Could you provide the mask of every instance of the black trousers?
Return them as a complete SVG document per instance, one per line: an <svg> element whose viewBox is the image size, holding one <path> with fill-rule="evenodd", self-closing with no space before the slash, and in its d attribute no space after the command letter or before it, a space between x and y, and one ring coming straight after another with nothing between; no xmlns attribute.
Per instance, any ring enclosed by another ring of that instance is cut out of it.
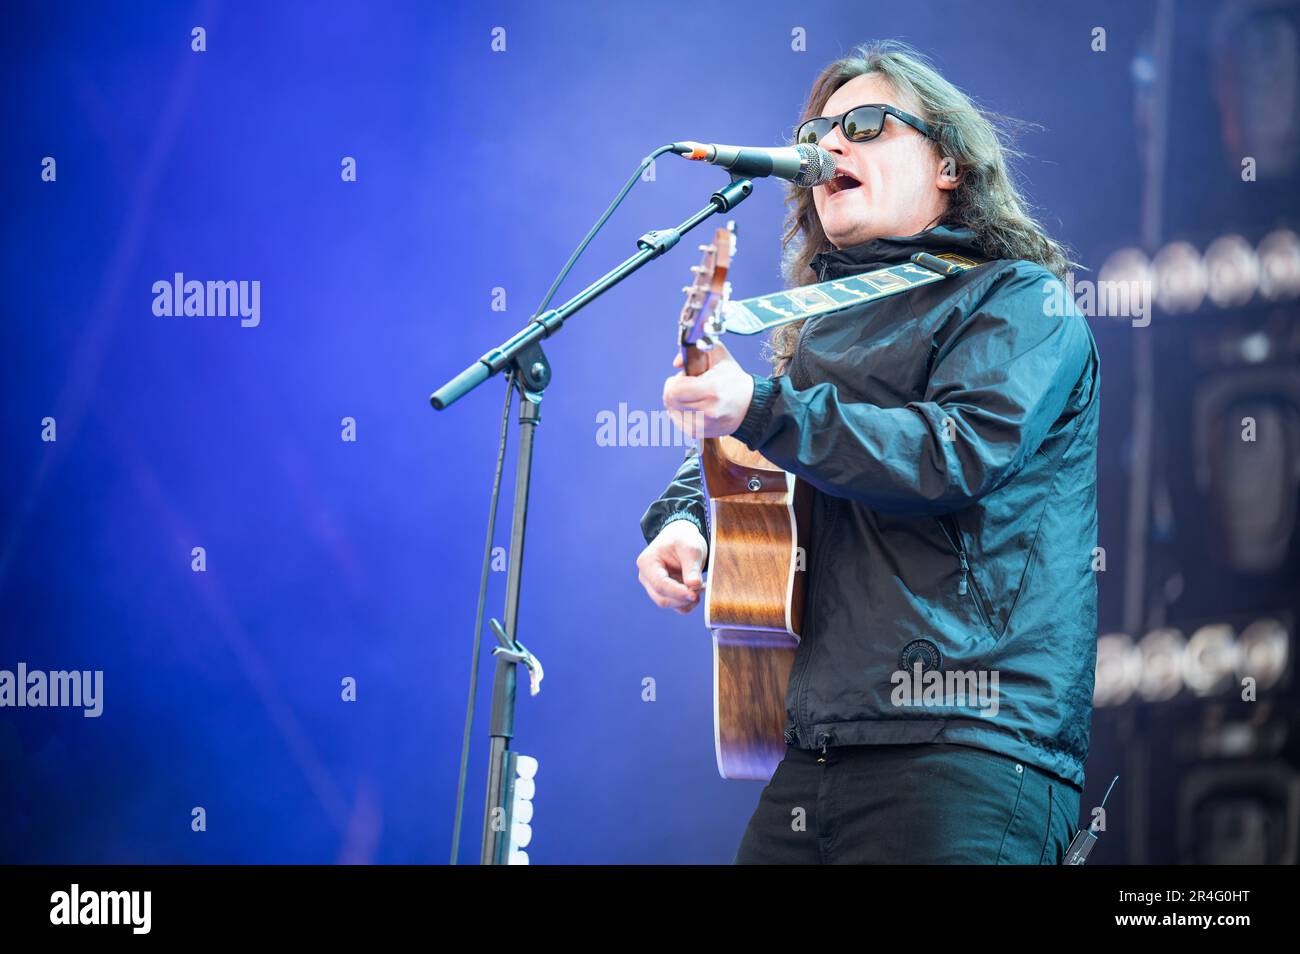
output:
<svg viewBox="0 0 1300 954"><path fill-rule="evenodd" d="M741 864L1059 864L1077 828L1081 791L1070 783L1004 755L969 746L925 743L832 747L824 754L790 746L765 789L743 836L734 863Z"/></svg>

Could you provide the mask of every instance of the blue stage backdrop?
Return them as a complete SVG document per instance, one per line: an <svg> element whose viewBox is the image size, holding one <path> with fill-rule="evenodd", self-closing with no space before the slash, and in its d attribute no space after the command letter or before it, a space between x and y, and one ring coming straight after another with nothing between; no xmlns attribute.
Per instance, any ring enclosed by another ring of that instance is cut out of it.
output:
<svg viewBox="0 0 1300 954"><path fill-rule="evenodd" d="M428 406L430 391L525 323L574 247L646 153L678 138L769 145L784 143L821 65L869 38L903 38L987 107L1040 125L1020 135L1022 181L1052 230L1088 263L1137 235L1140 157L1134 144L1131 61L1152 13L1145 3L1094 3L1086 12L1033 2L984 4L212 3L9 5L3 15L3 302L0 522L0 669L102 671L97 707L0 710L0 861L93 863L442 862L448 860L479 570L504 386L496 380L442 413ZM520 694L515 749L540 760L530 856L535 863L730 862L761 785L719 779L712 743L710 644L701 619L656 610L636 582L640 514L673 475L684 445L636 430L637 417L656 411L674 352L673 327L697 252L692 240L598 300L546 346L555 370L538 434L519 635L547 668L541 695ZM631 193L560 290L559 302L632 252L640 233L679 223L728 178L719 169L663 156ZM778 289L783 188L766 180L735 214L740 240L732 280L741 297ZM484 656L460 860L478 859L492 665ZM1122 447L1104 447L1102 539L1119 549ZM220 282L235 314L185 314L185 282ZM487 614L500 615L505 576L496 563ZM746 368L762 367L756 341L734 346ZM1113 615L1118 581L1102 580L1103 613ZM1107 422L1124 420L1123 396L1108 392ZM1112 367L1124 365L1124 338L1104 344ZM509 480L496 545L507 544ZM1091 49L1095 26L1108 28L1107 52Z"/></svg>

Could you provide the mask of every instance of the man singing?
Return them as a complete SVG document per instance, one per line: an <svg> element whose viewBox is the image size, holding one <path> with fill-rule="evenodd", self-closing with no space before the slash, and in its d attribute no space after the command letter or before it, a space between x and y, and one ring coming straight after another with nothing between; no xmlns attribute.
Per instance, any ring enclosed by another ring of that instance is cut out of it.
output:
<svg viewBox="0 0 1300 954"><path fill-rule="evenodd" d="M1065 252L1031 217L1007 170L1003 141L987 116L918 54L895 42L864 46L824 69L814 83L795 136L836 156L838 178L811 190L792 188L783 268L788 286L808 285L904 262L916 251L954 252L983 263L958 275L835 314L786 325L773 333L771 376L748 374L719 344L702 376L668 378L662 396L671 417L693 438L732 436L814 488L805 614L786 699L786 751L738 846L737 863L943 863L1058 864L1077 825L1089 739L1096 642L1096 453L1099 377L1097 349L1085 320L1053 291L1069 265ZM641 583L655 604L688 613L700 600L707 545L699 460L693 448L668 488L641 519L648 545L637 559ZM975 672L994 697L979 707L900 694L904 676Z"/></svg>

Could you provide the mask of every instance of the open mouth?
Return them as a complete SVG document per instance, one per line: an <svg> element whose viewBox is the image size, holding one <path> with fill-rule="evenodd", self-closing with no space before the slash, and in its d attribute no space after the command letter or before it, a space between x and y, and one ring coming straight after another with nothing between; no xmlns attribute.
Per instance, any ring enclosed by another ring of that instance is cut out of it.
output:
<svg viewBox="0 0 1300 954"><path fill-rule="evenodd" d="M832 195L845 191L858 188L861 184L859 180L847 173L840 173L827 183L827 191L828 195Z"/></svg>

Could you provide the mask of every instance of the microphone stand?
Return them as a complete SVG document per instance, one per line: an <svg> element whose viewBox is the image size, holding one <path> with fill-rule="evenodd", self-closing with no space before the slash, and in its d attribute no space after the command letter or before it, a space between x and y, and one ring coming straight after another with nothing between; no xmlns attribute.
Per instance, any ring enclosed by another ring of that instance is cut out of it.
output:
<svg viewBox="0 0 1300 954"><path fill-rule="evenodd" d="M506 864L509 860L513 819L515 753L508 749L514 730L517 666L522 661L533 671L536 686L540 669L532 655L516 640L525 532L534 441L543 393L551 378L551 368L539 342L560 330L568 318L649 262L671 250L683 236L714 214L730 211L753 192L752 180L732 173L730 182L712 195L708 204L675 228L649 231L636 240L640 250L559 307L534 316L526 327L480 358L430 395L433 408L443 410L497 373L509 370L509 387L518 387L521 398L519 422L520 433L507 574L504 626L492 620L492 629L501 645L492 650L497 657L491 710L489 767L481 857L481 864Z"/></svg>

